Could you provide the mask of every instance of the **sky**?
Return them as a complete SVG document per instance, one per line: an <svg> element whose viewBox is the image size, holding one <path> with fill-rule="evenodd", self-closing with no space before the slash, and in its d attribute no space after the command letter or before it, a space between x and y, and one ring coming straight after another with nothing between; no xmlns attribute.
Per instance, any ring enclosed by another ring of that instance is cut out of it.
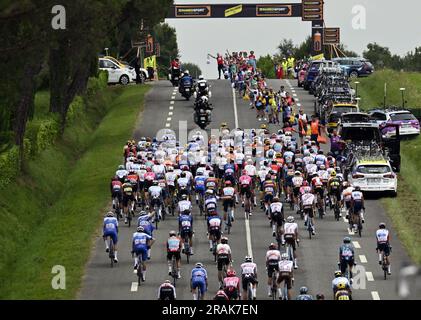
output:
<svg viewBox="0 0 421 320"><path fill-rule="evenodd" d="M207 64L207 54L225 53L227 51L247 51L254 50L257 56L276 53L277 47L283 38L291 39L297 44L302 42L310 35L311 27L311 22L304 22L299 18L291 18L243 18L231 19L227 18L209 19L166 19L167 23L176 29L179 48L182 62L190 62L198 64L206 78L213 79L217 77L215 60L211 59L211 63ZM390 49L393 54L403 55L421 45L421 20L419 16L421 11L421 0L325 0L325 23L327 27L341 27L341 41L350 49L361 55L369 42L376 42ZM272 3L299 3L299 0L236 0L175 0L176 4L219 4ZM366 30L354 30L352 22L355 15L352 11L356 5L364 6L366 13Z"/></svg>

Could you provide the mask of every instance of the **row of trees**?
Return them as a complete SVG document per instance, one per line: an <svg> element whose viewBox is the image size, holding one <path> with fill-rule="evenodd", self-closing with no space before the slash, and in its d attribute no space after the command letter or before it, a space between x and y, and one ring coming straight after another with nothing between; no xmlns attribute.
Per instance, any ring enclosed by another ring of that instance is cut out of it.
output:
<svg viewBox="0 0 421 320"><path fill-rule="evenodd" d="M371 43L367 45L367 50L363 52L363 56L367 59L377 68L389 68L395 70L414 71L418 72L421 71L421 47L414 48L416 49L408 53L404 56L394 55L390 52L389 48L380 45L376 43Z"/></svg>
<svg viewBox="0 0 421 320"><path fill-rule="evenodd" d="M11 140L22 149L27 121L34 114L34 99L37 89L43 85L47 85L51 95L49 112L57 117L62 131L64 130L67 112L75 96L83 93L86 88L89 77L97 74L97 55L107 46L119 54L131 50L131 41L139 30L140 22L144 18L144 24L152 28L165 18L172 0L62 0L61 4L65 9L65 29L53 29L52 21L55 16L51 10L58 2L51 0L29 0L23 1L3 0L0 5L0 37L2 41L0 49L0 67L2 71L0 75L0 142ZM164 44L168 36L175 42L175 32L165 27L157 28L158 40ZM178 49L173 47L168 55L178 55Z"/></svg>

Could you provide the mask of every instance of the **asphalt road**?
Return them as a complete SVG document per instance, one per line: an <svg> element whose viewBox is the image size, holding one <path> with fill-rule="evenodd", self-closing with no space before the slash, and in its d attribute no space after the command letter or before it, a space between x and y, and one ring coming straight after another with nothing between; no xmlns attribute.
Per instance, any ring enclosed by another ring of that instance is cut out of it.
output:
<svg viewBox="0 0 421 320"><path fill-rule="evenodd" d="M101 230L97 232L98 239L95 243L78 299L114 299L135 300L156 299L158 286L168 278L165 245L169 230L177 230L177 222L175 217L169 217L166 221L159 224L159 229L153 233L156 241L152 249L152 258L147 264L146 282L137 287L137 278L133 271L133 261L130 254L132 233L135 232L135 226L120 225L118 249L119 264L114 268L110 268L108 256L105 251ZM367 201L364 229L361 238L356 235L350 235L354 243L358 268L353 291L353 298L359 300L388 299L398 299L396 288L397 268L409 259L397 237L395 232L391 229L392 259L392 274L387 280L383 280L383 273L377 261L375 234L379 222L385 221L390 230L390 221L380 203L376 199ZM323 292L327 299L332 299L331 286L334 271L337 269L338 249L344 237L349 235L348 224L342 219L336 223L331 212L322 220L316 219L316 236L309 240L302 221L299 221L301 241L298 251L298 268L295 272L295 284L292 295L298 294L298 289L303 285L307 286L312 294ZM157 82L146 99L146 106L135 132L135 139L144 136L155 136L159 130L167 128L174 130L179 138L179 128L196 131L197 127L192 121L193 102L184 100L168 81ZM257 208L248 225L245 220L242 209L239 205L236 209L236 219L228 239L233 252L234 267L239 273L239 267L247 254L252 254L257 265L259 284L257 292L257 299L267 299L267 277L265 267L265 255L269 243L274 241L267 217ZM229 82L222 80L211 81L213 95L211 100L214 105L212 128L219 128L220 122L227 122L231 129L238 126L244 129L258 128L260 124L256 118L254 110L250 110L248 103L233 94ZM194 253L188 266L183 254L181 273L182 277L177 283L177 299L192 299L189 286L189 275L196 262L202 262L208 271L209 285L207 298L211 298L218 290L217 271L206 236L206 224L204 218L199 216L196 206L193 211L195 221ZM271 80L268 84L278 91L281 83L293 94L308 115L312 115L314 98L305 91L296 87L296 81Z"/></svg>

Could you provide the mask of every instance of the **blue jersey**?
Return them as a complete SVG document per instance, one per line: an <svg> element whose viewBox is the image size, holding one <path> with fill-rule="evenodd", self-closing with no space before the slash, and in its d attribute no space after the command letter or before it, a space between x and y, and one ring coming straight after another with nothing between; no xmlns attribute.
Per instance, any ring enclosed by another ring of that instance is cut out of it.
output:
<svg viewBox="0 0 421 320"><path fill-rule="evenodd" d="M210 229L211 228L220 228L222 223L222 220L220 216L216 215L217 216L209 216L207 219L207 223Z"/></svg>
<svg viewBox="0 0 421 320"><path fill-rule="evenodd" d="M103 230L104 234L108 234L113 233L117 234L118 232L118 220L114 217L106 217L105 219L104 217Z"/></svg>
<svg viewBox="0 0 421 320"><path fill-rule="evenodd" d="M235 165L230 163L228 163L224 165L224 172L225 172L229 169L231 169L233 173L235 170Z"/></svg>
<svg viewBox="0 0 421 320"><path fill-rule="evenodd" d="M339 251L341 258L347 260L353 259L354 255L354 249L352 245L348 244L344 244L340 247Z"/></svg>
<svg viewBox="0 0 421 320"><path fill-rule="evenodd" d="M183 215L179 216L179 225L181 230L191 230L193 225L193 217L190 215Z"/></svg>
<svg viewBox="0 0 421 320"><path fill-rule="evenodd" d="M151 222L149 220L141 219L141 217L139 217L138 222L138 226L142 226L144 228L144 232L149 235L152 236L152 234L155 229L155 228Z"/></svg>
<svg viewBox="0 0 421 320"><path fill-rule="evenodd" d="M313 297L313 296L306 294L302 294L304 295L298 295L296 298L296 300L314 300Z"/></svg>
<svg viewBox="0 0 421 320"><path fill-rule="evenodd" d="M206 177L202 176L196 176L194 182L195 180L195 190L198 191L205 191L205 187Z"/></svg>
<svg viewBox="0 0 421 320"><path fill-rule="evenodd" d="M147 241L152 239L153 238L149 235L143 232L136 232L133 234L132 243L132 247L134 251L142 250L143 249L147 249Z"/></svg>
<svg viewBox="0 0 421 320"><path fill-rule="evenodd" d="M202 268L198 268L196 267L192 270L191 274L191 278L192 282L201 281L205 282L205 281L207 278L207 273L206 269Z"/></svg>

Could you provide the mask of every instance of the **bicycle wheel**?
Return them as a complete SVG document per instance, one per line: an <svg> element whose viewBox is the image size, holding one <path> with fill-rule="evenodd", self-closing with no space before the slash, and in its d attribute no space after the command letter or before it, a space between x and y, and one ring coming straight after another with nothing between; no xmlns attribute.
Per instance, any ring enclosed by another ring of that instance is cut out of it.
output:
<svg viewBox="0 0 421 320"><path fill-rule="evenodd" d="M358 223L358 231L359 237L362 237L362 227L363 229L361 219L359 216Z"/></svg>
<svg viewBox="0 0 421 320"><path fill-rule="evenodd" d="M274 270L272 274L272 284L271 288L272 294L272 300L276 300L277 296L276 298L277 292L276 275L276 271Z"/></svg>
<svg viewBox="0 0 421 320"><path fill-rule="evenodd" d="M286 280L285 280L283 291L283 300L288 300L288 290Z"/></svg>
<svg viewBox="0 0 421 320"><path fill-rule="evenodd" d="M231 228L231 215L228 211L227 215L228 213L227 222L227 233L230 234Z"/></svg>
<svg viewBox="0 0 421 320"><path fill-rule="evenodd" d="M312 235L312 224L310 218L308 218L308 225L309 239L311 239Z"/></svg>
<svg viewBox="0 0 421 320"><path fill-rule="evenodd" d="M132 221L131 211L129 210L127 215L128 225L129 229L131 226L131 219Z"/></svg>
<svg viewBox="0 0 421 320"><path fill-rule="evenodd" d="M138 258L137 275L138 279L138 283L139 287L140 285L143 280L143 268L142 263L143 265L142 257L141 253Z"/></svg>
<svg viewBox="0 0 421 320"><path fill-rule="evenodd" d="M248 300L253 300L253 291L252 284L250 281L248 284L247 294L248 292Z"/></svg>
<svg viewBox="0 0 421 320"><path fill-rule="evenodd" d="M339 221L339 216L340 212L339 205L336 203L334 210L335 216L336 221Z"/></svg>
<svg viewBox="0 0 421 320"><path fill-rule="evenodd" d="M176 259L174 255L173 254L172 261L172 275L174 288L176 285L176 281L178 277L177 268Z"/></svg>
<svg viewBox="0 0 421 320"><path fill-rule="evenodd" d="M157 230L158 230L158 226L159 220L158 210L156 206L154 209L155 213L155 225Z"/></svg>
<svg viewBox="0 0 421 320"><path fill-rule="evenodd" d="M214 262L218 261L217 260L216 247L216 243L214 240L213 244L213 248L212 250L214 257Z"/></svg>

